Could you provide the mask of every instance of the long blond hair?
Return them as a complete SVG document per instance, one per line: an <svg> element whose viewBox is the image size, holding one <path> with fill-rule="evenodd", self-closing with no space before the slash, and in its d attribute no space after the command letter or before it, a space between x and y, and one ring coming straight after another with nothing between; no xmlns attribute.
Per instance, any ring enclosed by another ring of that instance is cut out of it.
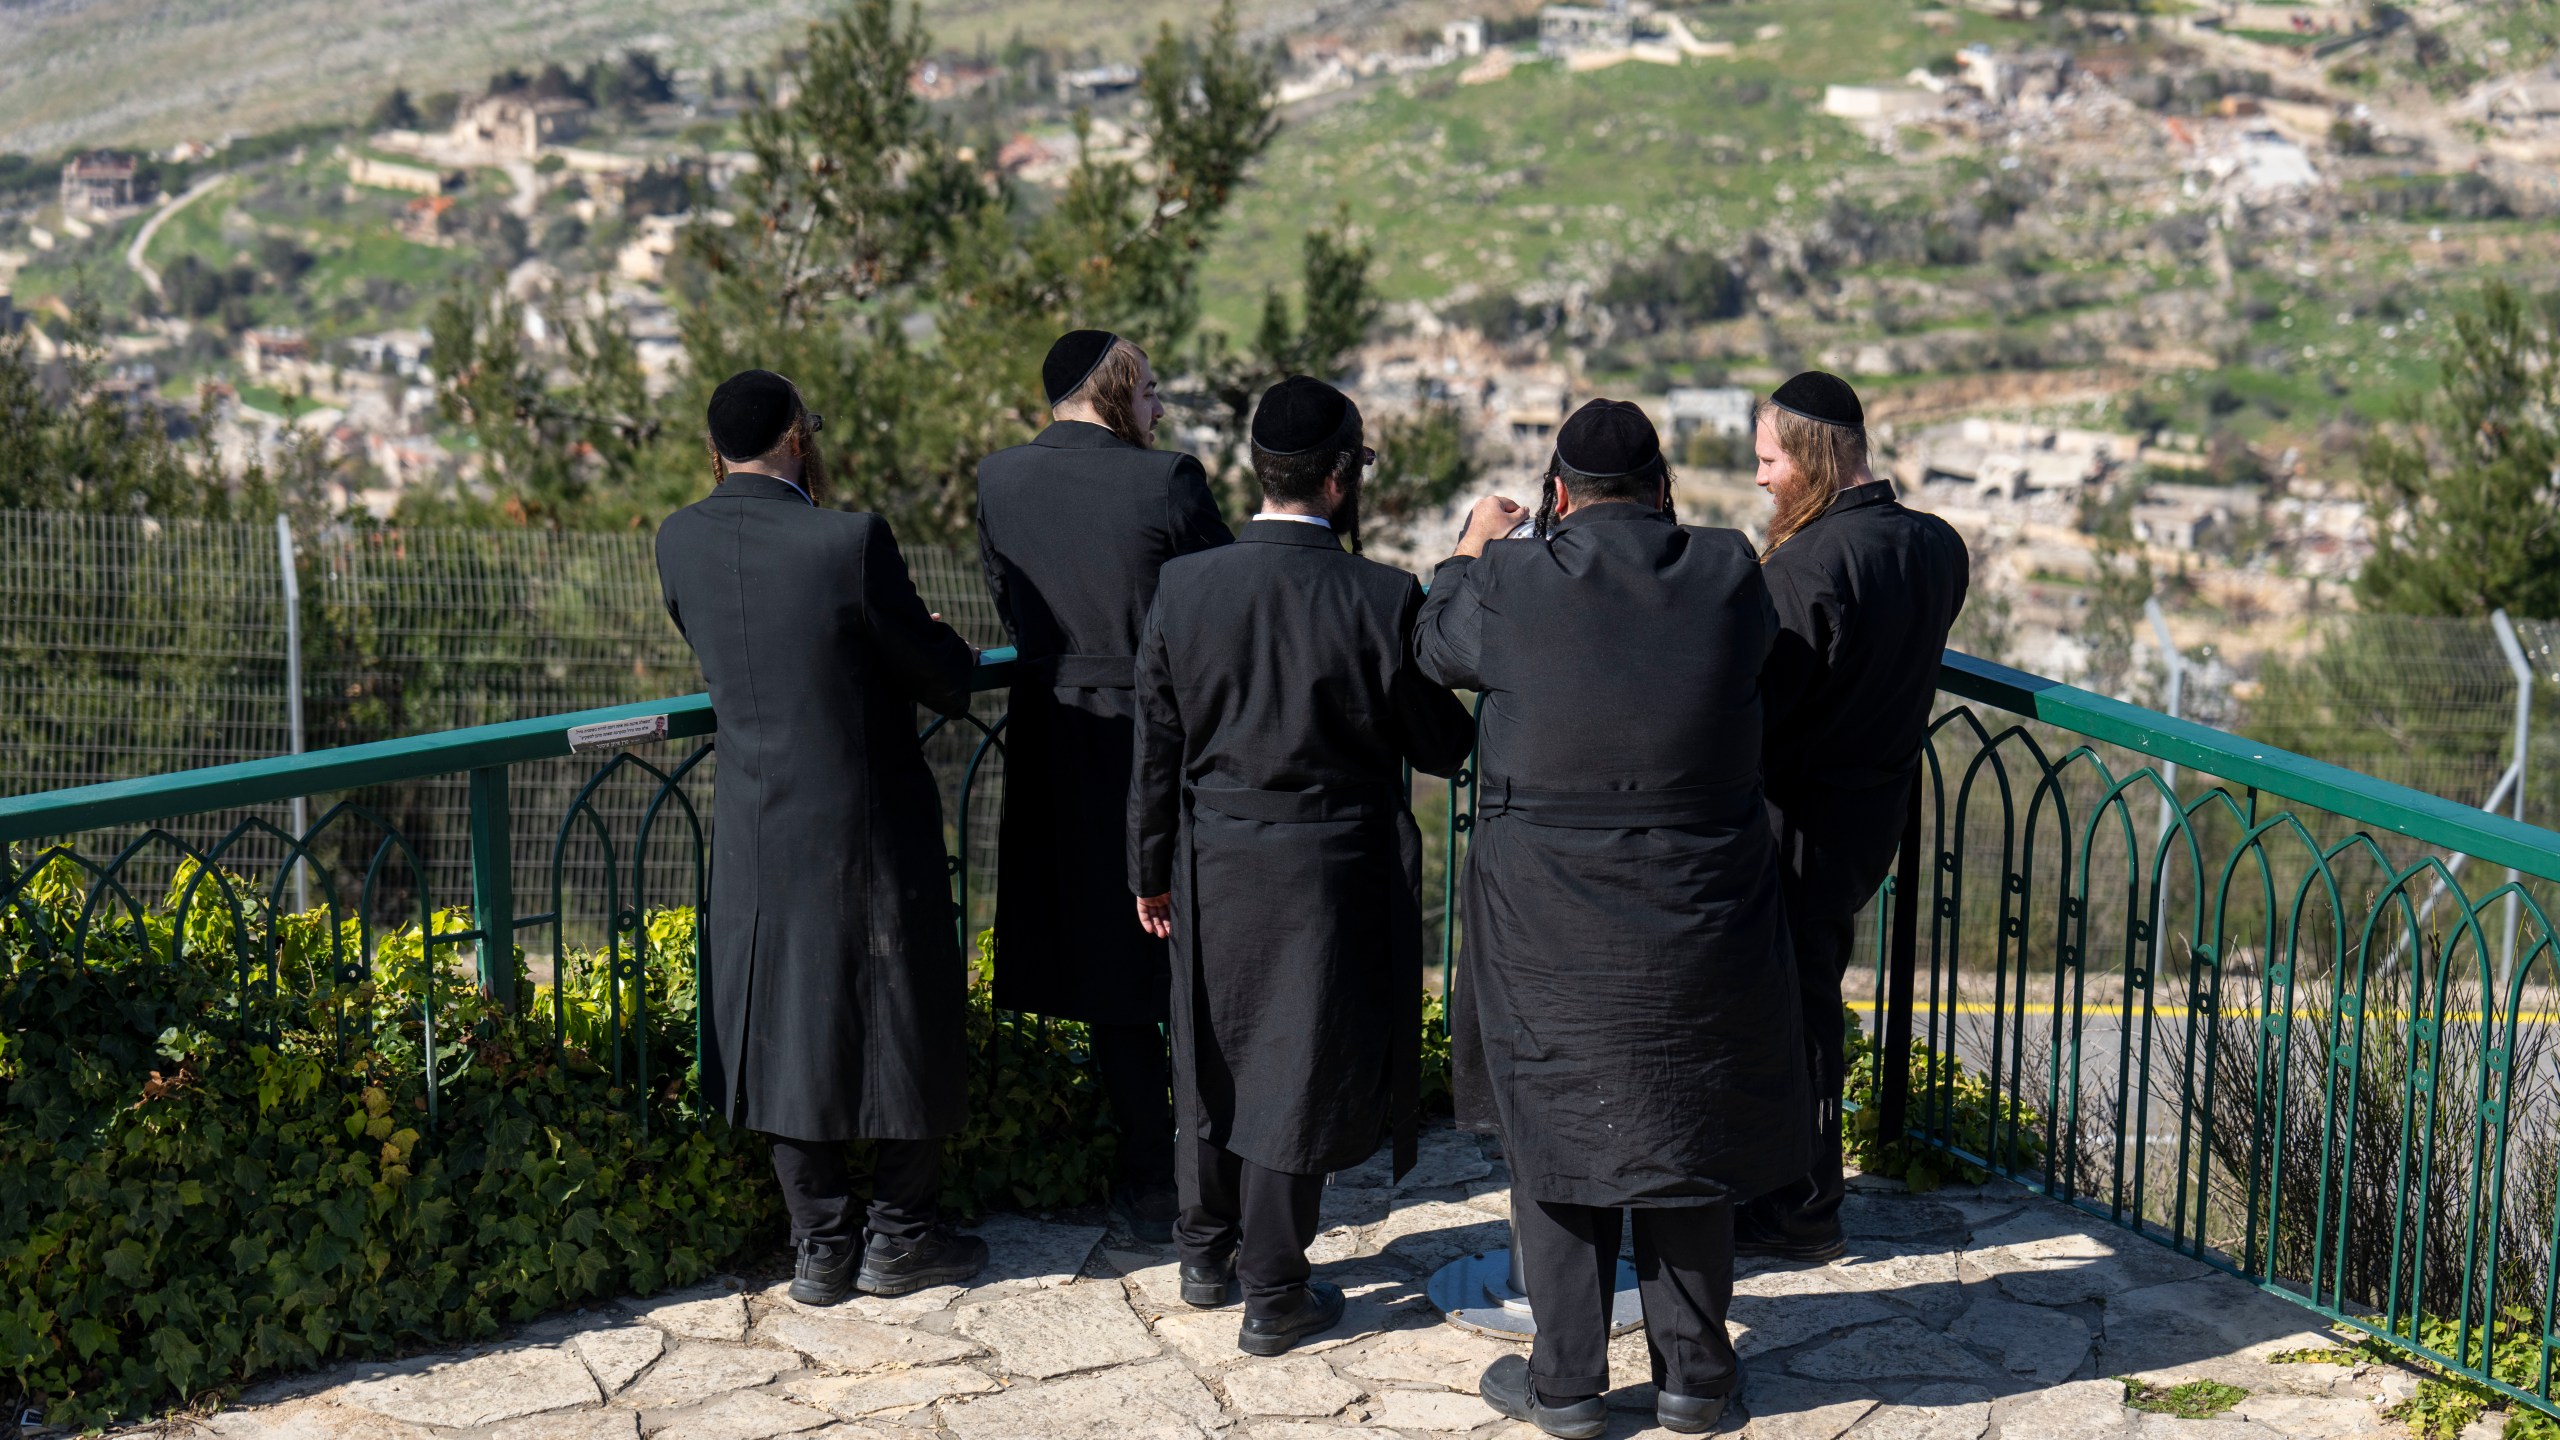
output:
<svg viewBox="0 0 2560 1440"><path fill-rule="evenodd" d="M1148 370L1146 353L1126 339L1116 339L1086 381L1060 403L1080 400L1090 405L1105 427L1123 441L1139 448L1151 448L1151 436L1138 425L1137 408Z"/></svg>
<svg viewBox="0 0 2560 1440"><path fill-rule="evenodd" d="M1799 483L1792 496L1780 499L1761 555L1764 560L1805 526L1825 513L1843 490L1859 482L1870 460L1866 428L1813 420L1763 399L1754 402L1752 418L1754 433L1764 418L1770 421L1780 449L1793 463Z"/></svg>

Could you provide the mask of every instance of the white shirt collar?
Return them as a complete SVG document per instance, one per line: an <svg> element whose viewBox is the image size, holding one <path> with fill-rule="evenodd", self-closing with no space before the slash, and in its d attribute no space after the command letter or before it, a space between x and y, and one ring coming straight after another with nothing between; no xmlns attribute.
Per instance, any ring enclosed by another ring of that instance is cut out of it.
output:
<svg viewBox="0 0 2560 1440"><path fill-rule="evenodd" d="M1260 512L1250 517L1255 521L1286 521L1311 524L1331 530L1331 522L1324 517L1292 513Z"/></svg>

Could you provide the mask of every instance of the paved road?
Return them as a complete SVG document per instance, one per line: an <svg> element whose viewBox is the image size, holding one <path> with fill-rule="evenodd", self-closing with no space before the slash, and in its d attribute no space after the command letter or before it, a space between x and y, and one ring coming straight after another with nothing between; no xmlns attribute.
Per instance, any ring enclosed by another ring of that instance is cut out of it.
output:
<svg viewBox="0 0 2560 1440"><path fill-rule="evenodd" d="M163 296L161 276L146 258L147 251L163 223L179 211L227 181L231 176L226 172L202 178L181 195L172 198L158 209L137 232L126 250L125 262L142 280L155 297Z"/></svg>

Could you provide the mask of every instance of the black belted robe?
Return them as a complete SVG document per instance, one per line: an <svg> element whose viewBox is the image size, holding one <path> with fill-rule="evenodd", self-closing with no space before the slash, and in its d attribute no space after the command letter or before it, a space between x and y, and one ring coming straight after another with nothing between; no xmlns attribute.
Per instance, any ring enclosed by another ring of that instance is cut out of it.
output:
<svg viewBox="0 0 2560 1440"><path fill-rule="evenodd" d="M978 470L978 537L988 585L1020 656L1005 729L1005 791L996 915L995 1001L1001 1007L1105 1024L1161 1024L1168 1018L1167 947L1136 925L1125 887L1124 835L1133 746L1133 656L1165 560L1230 543L1195 457L1135 447L1096 424L1059 421L1030 442L986 457Z"/></svg>
<svg viewBox="0 0 2560 1440"><path fill-rule="evenodd" d="M1409 1164L1418 1072L1422 970L1419 841L1403 767L1445 776L1461 766L1472 745L1473 720L1455 696L1423 679L1411 656L1422 591L1411 575L1345 552L1330 529L1289 520L1254 520L1231 546L1166 563L1137 658L1135 780L1128 798L1128 887L1138 895L1172 894L1172 1021L1177 1124L1186 1132L1273 1171L1310 1176L1357 1164L1395 1131L1400 1165Z"/></svg>
<svg viewBox="0 0 2560 1440"><path fill-rule="evenodd" d="M710 901L707 919L701 1083L705 1107L756 1130L803 1140L931 1138L958 1130L966 1116L966 979L953 918L938 789L918 741L917 705L950 715L965 711L973 656L954 630L928 616L887 523L874 515L815 508L786 482L739 473L661 524L655 548L666 605L700 661L718 722Z"/></svg>
<svg viewBox="0 0 2560 1440"><path fill-rule="evenodd" d="M1487 1084L1521 1196L1602 1207L1674 1207L1743 1200L1803 1174L1806 1098L1797 996L1761 791L1759 679L1777 624L1752 548L1737 531L1683 528L1659 513L1615 502L1581 508L1558 522L1551 541L1497 540L1477 559L1453 558L1439 566L1419 624L1419 661L1432 680L1481 693L1478 811L1463 882L1464 943L1452 1012L1475 1025L1483 1074L1461 1065L1460 1084Z"/></svg>

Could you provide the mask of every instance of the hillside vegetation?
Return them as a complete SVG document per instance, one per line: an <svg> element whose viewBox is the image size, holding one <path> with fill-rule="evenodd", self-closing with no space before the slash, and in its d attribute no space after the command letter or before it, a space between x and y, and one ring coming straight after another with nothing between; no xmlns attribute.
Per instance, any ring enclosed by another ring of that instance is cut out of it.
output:
<svg viewBox="0 0 2560 1440"><path fill-rule="evenodd" d="M362 115L395 82L420 93L475 86L496 70L644 45L680 64L767 65L825 5L818 0L369 0L354 6L330 0L85 0L0 4L0 149L45 154L83 143L160 143ZM1106 5L1074 0L923 0L928 25L949 45L1001 44L1018 32L1029 41L1125 61L1151 39L1158 21L1196 19L1204 7L1181 0L1134 0ZM1248 25L1283 10L1278 0L1253 0L1239 8Z"/></svg>

